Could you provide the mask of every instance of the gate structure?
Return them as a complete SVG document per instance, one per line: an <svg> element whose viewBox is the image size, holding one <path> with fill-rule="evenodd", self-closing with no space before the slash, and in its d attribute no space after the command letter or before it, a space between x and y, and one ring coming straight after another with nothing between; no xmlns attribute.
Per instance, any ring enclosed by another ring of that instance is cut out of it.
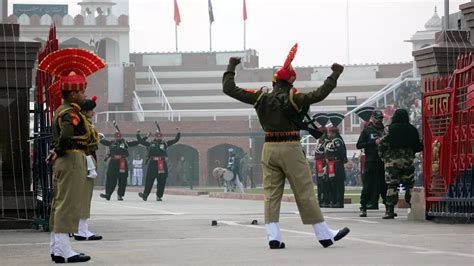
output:
<svg viewBox="0 0 474 266"><path fill-rule="evenodd" d="M46 164L45 161L52 143L52 128L54 111L61 103L61 99L59 95L52 95L48 90L53 83L52 76L38 70L36 77L35 105L34 116L34 161L33 165L34 187L38 212L37 216L33 224L34 228L42 227L44 231L49 231L49 220L52 197L52 171L51 166ZM50 27L49 37L44 47L41 51L38 57L38 62L40 62L49 54L59 49L58 41L56 37L56 28L54 24Z"/></svg>
<svg viewBox="0 0 474 266"><path fill-rule="evenodd" d="M445 217L470 219L474 217L474 128L474 58L472 54L457 57L456 68L451 76L427 78L424 84L425 88L423 96L424 171L425 177L424 185L425 189L427 218Z"/></svg>

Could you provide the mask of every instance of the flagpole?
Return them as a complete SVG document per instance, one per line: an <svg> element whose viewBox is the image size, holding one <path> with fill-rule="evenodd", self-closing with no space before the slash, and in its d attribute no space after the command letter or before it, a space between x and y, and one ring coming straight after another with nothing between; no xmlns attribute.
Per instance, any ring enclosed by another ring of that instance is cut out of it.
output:
<svg viewBox="0 0 474 266"><path fill-rule="evenodd" d="M209 25L209 29L210 43L210 52L212 52L212 22L210 22Z"/></svg>
<svg viewBox="0 0 474 266"><path fill-rule="evenodd" d="M244 52L246 49L246 20L244 20Z"/></svg>
<svg viewBox="0 0 474 266"><path fill-rule="evenodd" d="M177 34L178 34L177 28L177 24L175 22L175 38L176 52L178 52L178 38Z"/></svg>

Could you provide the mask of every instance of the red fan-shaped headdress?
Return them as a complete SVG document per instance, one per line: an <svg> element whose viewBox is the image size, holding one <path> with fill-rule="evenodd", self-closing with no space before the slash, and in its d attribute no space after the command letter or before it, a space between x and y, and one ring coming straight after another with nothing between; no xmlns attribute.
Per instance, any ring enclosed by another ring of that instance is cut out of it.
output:
<svg viewBox="0 0 474 266"><path fill-rule="evenodd" d="M50 54L43 59L38 66L38 69L53 75L60 80L60 90L75 91L85 90L87 83L86 78L101 69L105 67L104 61L97 55L87 50L75 48L68 48L59 50ZM49 88L53 89L57 89L57 87L53 87L54 84Z"/></svg>
<svg viewBox="0 0 474 266"><path fill-rule="evenodd" d="M280 69L276 71L275 75L275 79L278 80L286 80L286 81L290 79L290 77L295 77L296 79L296 73L291 64L296 55L298 47L298 46L297 42L291 49L286 59L284 64Z"/></svg>

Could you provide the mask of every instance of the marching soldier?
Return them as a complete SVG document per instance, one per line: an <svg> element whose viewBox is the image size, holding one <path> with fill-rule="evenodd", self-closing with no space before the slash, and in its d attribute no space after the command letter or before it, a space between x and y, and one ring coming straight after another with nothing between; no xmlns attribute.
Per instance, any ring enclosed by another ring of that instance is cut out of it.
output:
<svg viewBox="0 0 474 266"><path fill-rule="evenodd" d="M55 76L58 81L52 84L48 92L52 94L62 94L63 104L55 110L53 129L53 148L48 156L47 161L53 164L53 199L50 218L51 242L51 259L56 263L63 263L84 262L92 259L87 255L73 251L69 239L69 235L77 232L83 206L87 199L86 184L87 175L86 154L91 133L87 126L86 117L80 112L82 104L86 98L85 91L87 84L86 77L105 67L103 61L93 53L80 49L63 49L49 55L40 62L38 69ZM57 66L62 66L66 61L68 65L67 70ZM86 61L95 63L86 66L81 62Z"/></svg>
<svg viewBox="0 0 474 266"><path fill-rule="evenodd" d="M320 207L329 207L329 203L327 201L327 195L324 191L326 181L326 176L325 172L326 162L324 157L325 147L327 139L324 132L318 140L316 147L314 156L315 162L315 171L317 178L317 190L318 200Z"/></svg>
<svg viewBox="0 0 474 266"><path fill-rule="evenodd" d="M296 73L291 65L297 50L297 44L292 49L283 66L276 72L274 89L270 92L242 89L236 86L234 79L236 66L240 64L241 58L231 57L226 71L223 76L223 92L228 95L240 101L254 106L261 124L265 132L265 142L262 152L262 161L265 202L265 223L270 249L278 249L285 248L285 244L282 242L279 223L280 206L285 184L285 179L288 178L294 193L301 218L304 224L311 224L320 243L324 247L328 247L348 234L350 229L332 230L325 222L316 197L310 171L309 166L300 143L299 131L302 121L295 118L297 113L303 108L308 111L310 104L322 101L336 86L337 79L344 69L341 65L336 64L332 66L333 73L327 78L322 86L316 90L308 93L300 93L293 87L293 83L296 79Z"/></svg>
<svg viewBox="0 0 474 266"><path fill-rule="evenodd" d="M157 185L156 200L161 202L165 190L166 180L168 176L167 156L167 149L179 141L181 134L178 128L175 129L178 131L176 136L173 140L167 141L163 141L163 136L157 122L157 130L152 141L146 141L147 137L143 138L140 135L140 131L137 131L137 138L139 143L144 146L148 148L148 159L147 157L148 164L146 173L145 186L144 191L139 193L139 197L146 201L151 191L155 178L157 181Z"/></svg>
<svg viewBox="0 0 474 266"><path fill-rule="evenodd" d="M327 167L327 173L329 181L331 203L330 208L344 208L345 174L344 164L348 162L345 143L339 133L337 126L343 121L344 117L342 114L332 113L334 114L329 114L333 127L328 129L328 141L325 148L325 155Z"/></svg>
<svg viewBox="0 0 474 266"><path fill-rule="evenodd" d="M138 141L126 141L123 137L114 120L114 124L116 128L116 131L114 135L114 140L110 141L106 139L101 139L100 142L101 144L109 147L109 153L106 159L110 159L108 166L107 172L106 187L106 193L101 193L99 197L109 200L116 187L118 182L117 199L122 202L126 189L128 176L129 172L127 159L129 155L128 148L138 145Z"/></svg>
<svg viewBox="0 0 474 266"><path fill-rule="evenodd" d="M378 148L376 144L376 140L381 138L384 130L383 119L384 116L382 112L371 107L372 108L361 108L357 113L363 120L368 121L366 128L360 134L356 147L359 149L363 149L365 154L365 164L362 182L363 187L361 192L360 211L359 217L367 217L367 209L378 209L378 205L379 195L383 200L384 205L385 203L386 194L385 173L384 165L378 153Z"/></svg>
<svg viewBox="0 0 474 266"><path fill-rule="evenodd" d="M409 119L408 112L404 109L397 109L394 113L390 125L385 128L385 135L380 139L376 140L376 144L379 145L379 154L382 160L385 164L385 180L387 185L386 208L386 213L383 219L394 219L395 215L394 211L394 207L398 202L398 187L401 183L405 189L405 200L410 206L411 194L411 190L414 184L414 164L415 153L422 151L422 143L420 142L418 130L414 126L409 123Z"/></svg>
<svg viewBox="0 0 474 266"><path fill-rule="evenodd" d="M96 105L97 96L94 96L90 99L85 100L81 107L81 112L86 118L85 123L90 133L90 137L88 141L87 158L87 166L89 170L85 184L86 191L83 204L77 232L74 236L75 240L81 241L86 240L92 241L95 240L101 240L103 236L96 235L89 230L88 221L90 217L91 202L93 193L94 184L94 180L97 176L96 170L97 160L96 152L98 148L99 140L99 133L93 126L91 120L94 115L94 109Z"/></svg>
<svg viewBox="0 0 474 266"><path fill-rule="evenodd" d="M327 137L327 133L326 126L329 119L326 113L318 113L313 116L313 118L320 126L319 130L323 133L318 140L316 147L314 156L315 162L315 169L317 177L317 190L318 200L320 207L330 207L330 203L331 201L330 197L330 193L328 181L328 177L326 171L327 167L325 157L325 147L328 141Z"/></svg>

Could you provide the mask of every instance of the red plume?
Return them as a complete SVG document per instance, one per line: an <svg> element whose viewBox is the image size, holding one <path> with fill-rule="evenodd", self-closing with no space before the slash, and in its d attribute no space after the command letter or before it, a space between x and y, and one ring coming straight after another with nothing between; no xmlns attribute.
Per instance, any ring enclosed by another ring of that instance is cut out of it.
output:
<svg viewBox="0 0 474 266"><path fill-rule="evenodd" d="M284 64L282 68L289 70L289 67L296 55L298 47L298 43L296 43L291 49Z"/></svg>
<svg viewBox="0 0 474 266"><path fill-rule="evenodd" d="M96 103L98 98L98 97L94 95L94 96L91 97L91 100Z"/></svg>
<svg viewBox="0 0 474 266"><path fill-rule="evenodd" d="M275 74L274 78L277 79L289 81L290 77L295 77L296 79L296 73L291 64L296 55L298 44L296 43L291 49L286 59L284 64Z"/></svg>

